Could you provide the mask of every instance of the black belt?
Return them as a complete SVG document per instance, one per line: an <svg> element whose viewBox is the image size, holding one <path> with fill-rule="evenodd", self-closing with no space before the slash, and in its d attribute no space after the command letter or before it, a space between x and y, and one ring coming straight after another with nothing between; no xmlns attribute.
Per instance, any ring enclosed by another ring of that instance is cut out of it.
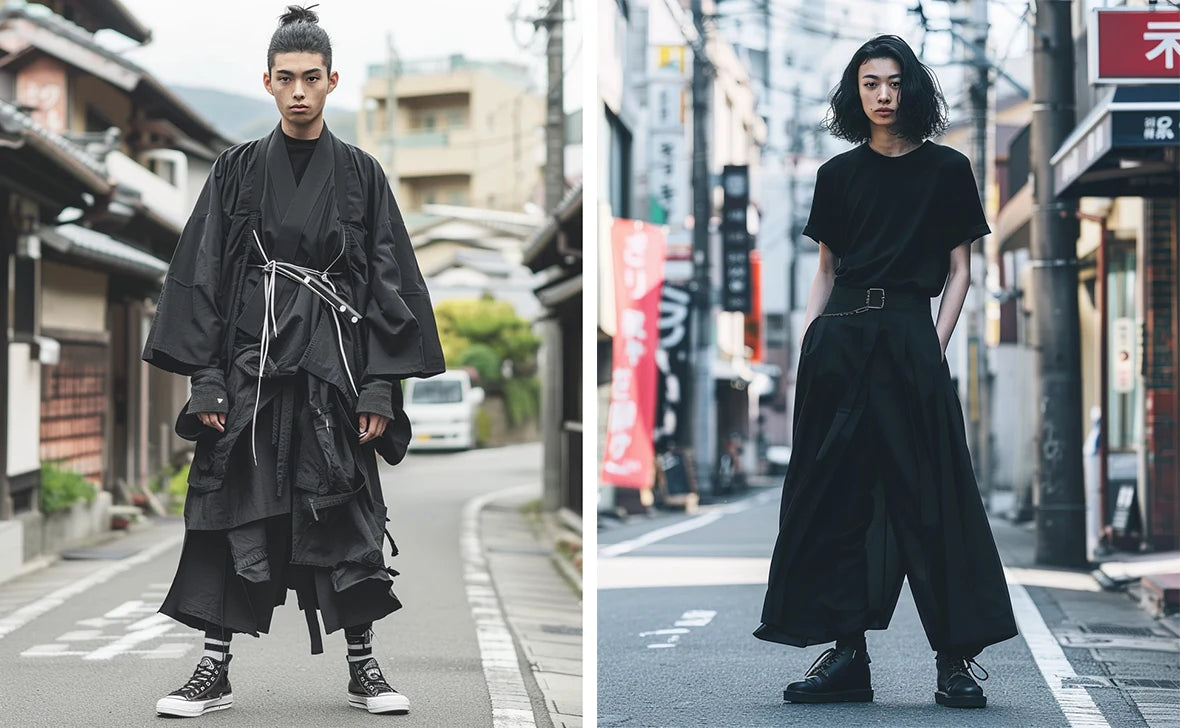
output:
<svg viewBox="0 0 1180 728"><path fill-rule="evenodd" d="M909 289L886 289L878 287L864 288L841 285L833 285L823 316L847 315L875 310L930 311L930 297L922 292Z"/></svg>

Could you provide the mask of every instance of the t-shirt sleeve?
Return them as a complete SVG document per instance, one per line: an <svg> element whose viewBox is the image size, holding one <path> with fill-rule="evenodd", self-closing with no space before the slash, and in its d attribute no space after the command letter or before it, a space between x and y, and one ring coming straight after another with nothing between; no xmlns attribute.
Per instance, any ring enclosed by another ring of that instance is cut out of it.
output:
<svg viewBox="0 0 1180 728"><path fill-rule="evenodd" d="M985 216L969 161L964 157L959 157L949 169L949 177L944 185L945 197L942 207L944 218L941 239L947 250L952 249L965 242L973 242L991 232Z"/></svg>
<svg viewBox="0 0 1180 728"><path fill-rule="evenodd" d="M802 234L824 244L838 256L843 256L843 242L839 233L838 215L839 207L834 187L831 170L821 166L818 171L808 220L803 230Z"/></svg>

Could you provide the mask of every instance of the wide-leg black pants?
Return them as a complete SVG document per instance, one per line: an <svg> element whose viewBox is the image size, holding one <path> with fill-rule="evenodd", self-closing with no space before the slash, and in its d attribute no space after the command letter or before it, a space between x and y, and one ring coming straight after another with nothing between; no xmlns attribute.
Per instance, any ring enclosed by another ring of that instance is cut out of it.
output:
<svg viewBox="0 0 1180 728"><path fill-rule="evenodd" d="M928 304L921 308L872 310L852 315L817 317L805 335L797 380L792 458L784 484L779 533L772 559L761 623L754 635L762 639L799 646L829 642L852 631L887 628L905 578L909 583L931 648L973 656L986 646L1017 634L1001 565L973 473L960 405L941 352ZM830 303L828 313L846 310Z"/></svg>

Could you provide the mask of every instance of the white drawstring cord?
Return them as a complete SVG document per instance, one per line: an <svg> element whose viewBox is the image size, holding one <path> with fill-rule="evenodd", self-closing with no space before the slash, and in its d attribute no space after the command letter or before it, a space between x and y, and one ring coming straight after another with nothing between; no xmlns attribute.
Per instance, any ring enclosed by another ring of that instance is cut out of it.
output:
<svg viewBox="0 0 1180 728"><path fill-rule="evenodd" d="M258 379L252 421L252 453L255 465L257 465L256 443L256 429L264 367L269 350L269 338L277 335L278 328L275 310L276 274L280 274L303 285L329 305L343 365L354 396L359 396L358 388L350 369L344 346L342 331L338 317L346 313L350 314L350 322L356 324L359 320L359 314L340 301L337 289L331 281L328 272L344 253L345 242L343 236L341 250L325 271L269 259L256 230L251 230L264 263L262 267L265 306L263 327L259 347L260 357ZM338 298L335 302L311 284L312 276L318 277Z"/></svg>

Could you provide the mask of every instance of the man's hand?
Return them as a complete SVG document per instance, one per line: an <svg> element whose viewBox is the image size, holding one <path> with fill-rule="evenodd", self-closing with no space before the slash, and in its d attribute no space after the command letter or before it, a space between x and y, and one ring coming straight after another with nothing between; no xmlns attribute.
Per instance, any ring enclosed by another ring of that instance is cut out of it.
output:
<svg viewBox="0 0 1180 728"><path fill-rule="evenodd" d="M199 420L206 426L215 429L220 432L224 432L224 426L226 419L226 415L222 413L198 413Z"/></svg>
<svg viewBox="0 0 1180 728"><path fill-rule="evenodd" d="M375 413L359 413L358 422L360 433L360 438L359 442L363 444L378 438L382 435L390 419Z"/></svg>

